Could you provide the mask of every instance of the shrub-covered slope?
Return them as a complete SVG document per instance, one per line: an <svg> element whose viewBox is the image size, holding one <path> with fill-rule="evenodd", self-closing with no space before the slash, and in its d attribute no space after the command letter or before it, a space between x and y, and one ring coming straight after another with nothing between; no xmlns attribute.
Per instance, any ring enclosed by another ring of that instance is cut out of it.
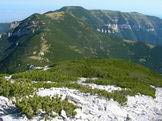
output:
<svg viewBox="0 0 162 121"><path fill-rule="evenodd" d="M141 94L148 95L154 97L155 95L155 90L153 86L157 87L161 87L162 85L162 77L158 74L157 74L146 68L140 65L129 63L131 62L125 62L124 60L108 59L86 59L82 60L74 60L55 63L51 66L49 70L46 71L42 70L37 70L29 71L18 73L13 74L12 77L13 82L18 82L13 84L16 86L12 86L12 81L10 84L10 81L6 83L5 81L1 81L2 91L1 90L1 95L3 95L7 97L10 96L14 96L18 95L23 96L33 93L34 89L34 87L37 88L41 88L41 87L45 88L58 87L66 87L74 89L78 89L82 92L89 92L99 94L100 96L104 96L108 98L112 98L117 101L122 102L127 101L125 100L125 96L130 95L135 95L139 93ZM112 93L107 93L103 91L90 89L89 87L83 86L76 82L80 77L83 77L88 79L90 79L85 82L88 83L95 83L101 85L114 85L123 89L122 91L115 91ZM1 78L5 77L1 74ZM20 82L24 83L22 86ZM18 90L16 91L9 91L11 90ZM4 87L2 86L7 86L8 84L8 87ZM96 78L95 80L91 78ZM19 89L23 91L18 91ZM45 82L50 82L51 83L47 83ZM20 85L18 88L17 85Z"/></svg>
<svg viewBox="0 0 162 121"><path fill-rule="evenodd" d="M86 59L82 60L74 60L55 63L47 70L35 70L18 73L13 74L12 76L0 75L0 95L8 98L14 101L14 102L21 113L26 115L29 119L39 115L46 118L46 119L60 115L61 111L65 110L68 117L73 117L77 114L75 109L79 106L74 104L81 98L77 97L72 98L73 95L69 96L65 90L76 90L75 93L82 93L84 94L79 96L95 95L101 99L105 99L109 100L112 99L118 103L125 106L129 95L130 96L141 95L152 96L148 98L151 99L155 98L156 87L162 87L162 77L159 75L140 65L130 63L123 60L109 59ZM90 85L92 84L97 84L97 86L110 86L118 88L118 90L106 91L105 89L93 88ZM65 99L53 95L52 91L56 90L57 95L62 95L57 90L62 90L66 93ZM48 96L42 97L37 94L50 95L50 97ZM81 78L87 79L83 82L80 82ZM41 89L45 93L43 94L41 93ZM111 104L113 101L111 100Z"/></svg>

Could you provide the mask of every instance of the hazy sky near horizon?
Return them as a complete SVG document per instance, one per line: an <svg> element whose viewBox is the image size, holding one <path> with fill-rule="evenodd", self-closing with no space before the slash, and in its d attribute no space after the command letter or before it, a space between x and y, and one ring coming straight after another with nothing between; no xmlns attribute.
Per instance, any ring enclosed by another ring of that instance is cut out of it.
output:
<svg viewBox="0 0 162 121"><path fill-rule="evenodd" d="M134 12L134 11L150 15L154 15L162 18L162 0L0 0L0 22L10 22L16 20L21 20L25 18L34 13L41 13L49 11L58 9L64 6L81 6L88 9L97 9L116 10L130 12Z"/></svg>

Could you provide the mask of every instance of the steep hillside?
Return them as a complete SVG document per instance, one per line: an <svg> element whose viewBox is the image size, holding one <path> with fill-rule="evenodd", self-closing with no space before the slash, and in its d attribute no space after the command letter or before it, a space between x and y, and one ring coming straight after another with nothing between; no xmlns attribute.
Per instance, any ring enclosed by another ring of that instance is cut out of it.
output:
<svg viewBox="0 0 162 121"><path fill-rule="evenodd" d="M162 38L161 40L162 34L162 28L161 30L162 24L162 20L156 17L151 16L147 16L139 13L126 13L118 12L106 11L102 11L101 13L98 11L92 11L93 15L103 20L104 24L100 24L98 27L101 31L103 30L117 35L125 39L135 40L140 41L146 42L158 45L160 44L161 46L162 42ZM105 19L108 18L110 19Z"/></svg>
<svg viewBox="0 0 162 121"><path fill-rule="evenodd" d="M2 34L2 36L0 33L1 38L0 39L0 59L4 57L3 56L7 54L5 51L6 51L6 50L10 45L10 43L7 39L7 35L6 34Z"/></svg>
<svg viewBox="0 0 162 121"><path fill-rule="evenodd" d="M28 64L33 64L38 66L41 65L46 65L50 63L50 62L67 59L71 59L83 57L96 57L99 52L102 53L99 43L104 38L98 33L97 33L85 23L82 21L66 13L58 12L60 13L53 13L42 15L36 14L28 18L20 23L20 24L14 31L9 39L10 43L13 43L8 51L11 51L11 54L6 57L5 58L2 63L4 67L15 68L20 66L25 66Z"/></svg>
<svg viewBox="0 0 162 121"><path fill-rule="evenodd" d="M8 31L9 27L9 23L0 23L0 33L3 33Z"/></svg>
<svg viewBox="0 0 162 121"><path fill-rule="evenodd" d="M102 33L114 35L124 38L124 39L141 41L151 43L151 44L162 45L162 20L159 18L151 16L149 16L139 13L133 12L129 13L116 11L100 10L87 10L81 7L75 7L71 6L73 7L65 7L59 10L60 11L65 11L75 16L76 16L82 20L86 21L88 23L99 32L103 32Z"/></svg>
<svg viewBox="0 0 162 121"><path fill-rule="evenodd" d="M98 16L93 14L94 11L89 11L80 7L65 7L57 11L50 12L43 14L35 14L20 22L18 26L12 31L7 39L11 45L4 51L4 55L1 59L0 70L4 72L9 72L22 71L27 70L34 66L42 66L49 65L54 62L65 60L73 59L88 58L110 58L108 57L128 59L133 61L147 66L159 72L161 71L162 61L161 62L162 56L160 53L162 49L162 46L155 46L150 44L146 44L141 42L128 40L125 39L123 40L114 36L105 34L97 31L95 27L96 23L102 23Z"/></svg>
<svg viewBox="0 0 162 121"><path fill-rule="evenodd" d="M7 36L7 31L9 31L10 25L9 23L0 23L0 58L1 58L3 54L5 49L6 49L9 42L6 40Z"/></svg>
<svg viewBox="0 0 162 121"><path fill-rule="evenodd" d="M12 44L9 40L9 38L11 35L11 34L14 30L19 24L19 22L15 21L16 22L7 23L3 23L1 24L0 22L0 60L5 56L7 56L8 55L10 51L6 51L9 49L10 49L10 48Z"/></svg>

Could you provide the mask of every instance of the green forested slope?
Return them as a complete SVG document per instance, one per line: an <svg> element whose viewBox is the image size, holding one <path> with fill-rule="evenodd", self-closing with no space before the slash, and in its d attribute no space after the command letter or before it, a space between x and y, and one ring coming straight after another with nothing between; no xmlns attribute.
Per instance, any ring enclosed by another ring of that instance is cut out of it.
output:
<svg viewBox="0 0 162 121"><path fill-rule="evenodd" d="M85 58L107 58L111 57L116 58L121 58L145 65L159 72L161 71L161 66L162 64L160 51L162 50L162 46L156 46L136 41L126 40L113 36L97 32L92 26L91 22L96 20L88 11L82 8L78 7L72 9L76 9L75 14L71 14L71 10L65 10L68 8L63 8L58 11L45 13L46 14L34 14L26 19L20 22L19 26L16 28L14 30L11 37L7 38L10 43L10 47L3 52L4 54L3 58L1 58L1 62L0 66L2 72L11 72L28 70L32 66L30 65L41 66L50 65L51 63L60 61L65 60Z"/></svg>

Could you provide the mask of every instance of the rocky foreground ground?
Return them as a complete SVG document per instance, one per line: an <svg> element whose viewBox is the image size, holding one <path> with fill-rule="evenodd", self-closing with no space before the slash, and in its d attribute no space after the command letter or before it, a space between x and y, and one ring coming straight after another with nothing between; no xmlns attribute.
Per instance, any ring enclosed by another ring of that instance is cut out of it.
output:
<svg viewBox="0 0 162 121"><path fill-rule="evenodd" d="M118 103L112 100L108 100L104 98L99 97L96 95L92 95L84 93L82 93L77 90L65 88L53 88L47 89L41 88L35 93L38 95L43 97L46 96L61 96L62 100L66 98L77 106L76 110L77 114L74 118L70 118L66 116L66 112L62 109L60 116L56 116L55 118L48 119L54 121L130 121L162 121L162 88L156 88L156 97L154 98L147 96L141 95L131 96L127 96L128 100L126 104L122 106ZM24 116L20 115L20 113L12 102L8 99L2 96L0 96L0 120L9 121L16 121L18 120L23 121L27 121L28 119ZM118 90L122 89L120 87L110 86L104 86L93 84L86 84L84 83L85 79L81 78L78 82L80 84L91 86L92 88L96 88L105 90L109 92L110 92L114 90ZM33 118L32 121L40 120L44 120L41 116L41 115L38 116Z"/></svg>

